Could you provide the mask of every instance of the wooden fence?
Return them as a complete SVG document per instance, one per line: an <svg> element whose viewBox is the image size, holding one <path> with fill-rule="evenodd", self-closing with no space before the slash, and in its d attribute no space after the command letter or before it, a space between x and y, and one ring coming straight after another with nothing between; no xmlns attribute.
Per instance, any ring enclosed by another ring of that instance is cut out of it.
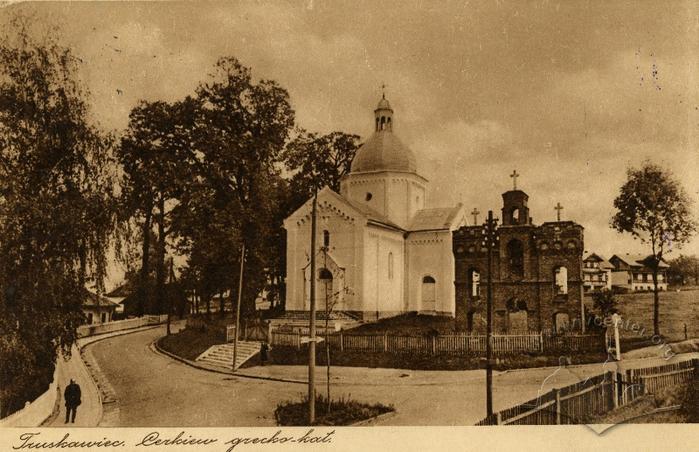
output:
<svg viewBox="0 0 699 452"><path fill-rule="evenodd" d="M412 353L419 354L480 355L486 353L486 336L461 334L426 336L411 336L380 334L349 334L341 332L329 335L328 342L332 348L343 351L352 351L374 353ZM604 351L604 338L596 335L570 335L550 336L536 333L517 335L492 335L491 340L494 355L500 356L521 353L538 353L568 351ZM271 336L272 345L301 347L303 331L290 332L272 331ZM318 336L324 338L323 334Z"/></svg>
<svg viewBox="0 0 699 452"><path fill-rule="evenodd" d="M586 422L590 417L602 415L618 407L632 402L642 395L653 393L670 386L687 383L693 378L699 378L699 358L671 364L638 369L629 369L625 373L607 372L578 383L561 388L557 388L529 401L493 414L480 421L475 425L539 425L578 424Z"/></svg>

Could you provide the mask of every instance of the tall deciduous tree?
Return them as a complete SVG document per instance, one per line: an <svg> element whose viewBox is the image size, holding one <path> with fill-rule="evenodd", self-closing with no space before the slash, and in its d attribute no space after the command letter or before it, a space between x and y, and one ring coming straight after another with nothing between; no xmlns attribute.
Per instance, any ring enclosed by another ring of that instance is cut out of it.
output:
<svg viewBox="0 0 699 452"><path fill-rule="evenodd" d="M234 227L238 237L229 236L224 244L229 246L236 240L236 247L218 247L228 255L222 263L230 265L225 273L228 278L226 283L234 300L238 290L235 276L240 264L240 245L245 242L246 254L244 272L243 312L248 313L254 311L254 300L266 284L269 255L263 239L270 235L274 222L275 200L270 194L279 175L278 161L294 124L294 114L287 91L272 80L253 81L250 70L233 57L219 59L209 81L199 86L197 96L201 106L198 130L199 143L200 183L197 187L205 189L205 197L213 201L214 212L210 213L223 228ZM210 217L201 215L196 221L207 222ZM220 257L212 256L211 263L221 262ZM211 247L203 246L202 251L211 251Z"/></svg>
<svg viewBox="0 0 699 452"><path fill-rule="evenodd" d="M83 320L81 305L86 295L85 283L92 282L101 291L106 270L106 256L114 226L114 168L111 151L111 140L88 123L87 93L77 80L78 60L69 49L59 44L56 31L37 30L37 21L17 15L0 43L0 363L0 403L2 416L14 410L45 389L51 378L58 350L68 353L76 337L76 328Z"/></svg>
<svg viewBox="0 0 699 452"><path fill-rule="evenodd" d="M319 189L327 185L336 192L340 192L340 182L343 176L349 173L351 168L351 163L359 146L360 136L337 131L322 135L301 131L296 138L289 143L284 152L283 157L287 170L293 173L290 182L290 191L292 196L287 214L292 212L309 199L313 194L315 189Z"/></svg>
<svg viewBox="0 0 699 452"><path fill-rule="evenodd" d="M127 131L122 140L118 155L125 172L123 197L125 210L132 217L140 217L142 228L141 266L138 293L138 313L143 314L148 304L148 277L150 270L149 251L154 225L157 230L155 276L154 312L161 313L170 308L166 304L164 288L167 270L165 266L167 239L170 233L170 212L178 203L183 191L192 179L196 147L194 132L195 115L197 110L196 100L188 98L170 105L165 102L142 102L132 110Z"/></svg>
<svg viewBox="0 0 699 452"><path fill-rule="evenodd" d="M627 180L622 186L619 194L614 201L616 212L611 222L611 226L620 232L630 233L641 242L650 246L651 253L644 263L652 269L654 292L654 335L660 335L659 314L658 267L664 256L671 249L678 249L689 240L696 230L696 224L692 219L690 200L679 182L673 178L670 172L651 162L645 162L639 169L631 168L627 171Z"/></svg>

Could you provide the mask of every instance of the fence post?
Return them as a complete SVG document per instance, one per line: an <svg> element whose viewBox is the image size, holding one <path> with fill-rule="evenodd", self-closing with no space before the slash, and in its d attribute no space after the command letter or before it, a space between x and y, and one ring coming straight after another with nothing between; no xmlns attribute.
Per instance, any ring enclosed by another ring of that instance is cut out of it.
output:
<svg viewBox="0 0 699 452"><path fill-rule="evenodd" d="M388 344L387 337L387 333L385 332L383 336L383 350L385 354L388 350Z"/></svg>
<svg viewBox="0 0 699 452"><path fill-rule="evenodd" d="M560 393L559 389L554 389L555 401L556 424L556 425L560 425L561 423L561 404Z"/></svg>
<svg viewBox="0 0 699 452"><path fill-rule="evenodd" d="M539 339L540 351L543 355L544 351L544 346L543 331L540 331L539 334Z"/></svg>
<svg viewBox="0 0 699 452"><path fill-rule="evenodd" d="M273 340L272 333L272 329L271 322L268 322L267 325L267 332L268 344L270 344L271 345Z"/></svg>
<svg viewBox="0 0 699 452"><path fill-rule="evenodd" d="M340 332L340 351L344 351L344 338L342 330Z"/></svg>
<svg viewBox="0 0 699 452"><path fill-rule="evenodd" d="M500 412L497 412L495 416L495 425L502 425L502 416Z"/></svg>
<svg viewBox="0 0 699 452"><path fill-rule="evenodd" d="M435 355L436 353L436 338L433 334L431 337L430 335L431 343L431 347L432 355Z"/></svg>
<svg viewBox="0 0 699 452"><path fill-rule="evenodd" d="M297 350L300 350L301 346L301 335L300 330L297 329L296 332L296 340Z"/></svg>

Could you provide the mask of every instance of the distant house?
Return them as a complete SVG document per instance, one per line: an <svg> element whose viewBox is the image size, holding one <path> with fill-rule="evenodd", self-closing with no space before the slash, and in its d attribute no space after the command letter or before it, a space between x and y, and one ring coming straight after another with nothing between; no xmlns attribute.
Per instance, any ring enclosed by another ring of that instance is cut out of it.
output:
<svg viewBox="0 0 699 452"><path fill-rule="evenodd" d="M82 305L82 309L86 319L86 323L90 325L106 323L112 321L114 315L119 305L107 298L96 294L85 289L85 296Z"/></svg>
<svg viewBox="0 0 699 452"><path fill-rule="evenodd" d="M640 254L630 254L615 254L609 260L614 268L612 275L612 283L613 287L617 287L632 291L644 291L653 290L653 284L652 269L644 263L649 256ZM662 260L659 265L658 280L658 289L662 291L667 290L667 270L670 266Z"/></svg>
<svg viewBox="0 0 699 452"><path fill-rule="evenodd" d="M612 289L612 273L614 266L607 260L599 254L593 252L587 254L583 260L583 288L586 293Z"/></svg>

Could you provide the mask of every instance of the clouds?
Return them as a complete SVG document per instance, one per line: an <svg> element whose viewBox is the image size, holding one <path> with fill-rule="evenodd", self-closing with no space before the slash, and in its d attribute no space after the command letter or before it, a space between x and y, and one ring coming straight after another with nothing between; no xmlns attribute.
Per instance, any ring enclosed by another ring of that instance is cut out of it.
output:
<svg viewBox="0 0 699 452"><path fill-rule="evenodd" d="M373 110L381 94L380 84L387 83L387 95L395 111L395 131L417 154L420 166L433 182L431 198L441 205L463 200L468 208L500 210L500 193L512 186L508 176L515 167L522 174L521 185L530 195L530 206L535 222L555 219L554 204L560 201L565 207L563 215L586 226L586 244L605 253L627 244L608 228L613 198L624 179L626 167L649 157L673 170L696 199L699 194L696 177L699 130L699 75L697 4L691 1L630 3L622 0L591 4L586 2L340 1L329 2L112 3L22 4L15 7L34 9L62 22L67 40L85 61L85 79L93 93L95 114L106 127L124 128L130 108L140 99L176 99L191 93L207 76L219 56L234 55L253 70L253 77L275 79L289 91L299 125L313 131L342 130L367 137L372 132ZM688 250L699 253L697 241Z"/></svg>

